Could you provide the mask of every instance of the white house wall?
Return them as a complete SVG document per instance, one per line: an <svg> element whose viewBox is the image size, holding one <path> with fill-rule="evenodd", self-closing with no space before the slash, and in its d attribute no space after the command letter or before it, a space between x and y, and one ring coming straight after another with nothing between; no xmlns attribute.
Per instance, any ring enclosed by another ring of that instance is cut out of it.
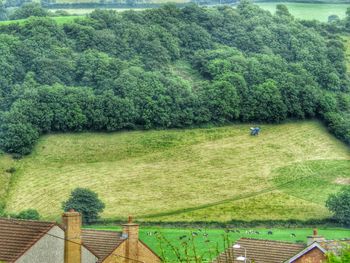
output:
<svg viewBox="0 0 350 263"><path fill-rule="evenodd" d="M15 262L17 263L64 263L64 232L59 226L55 226L39 240L27 251Z"/></svg>

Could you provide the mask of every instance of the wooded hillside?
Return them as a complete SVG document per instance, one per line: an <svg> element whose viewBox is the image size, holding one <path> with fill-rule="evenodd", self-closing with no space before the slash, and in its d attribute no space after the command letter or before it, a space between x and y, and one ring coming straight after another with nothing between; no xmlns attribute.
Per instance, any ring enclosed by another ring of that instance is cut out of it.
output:
<svg viewBox="0 0 350 263"><path fill-rule="evenodd" d="M279 6L275 16L248 2L242 2L237 8L223 7L205 9L194 5L180 9L170 5L157 9L135 12L94 11L88 18L61 25L49 18L29 18L25 23L0 26L0 119L0 146L5 152L24 154L29 153L40 135L51 132L82 131L114 131L124 129L142 129L184 127L206 123L245 122L281 122L289 118L301 119L318 117L325 120L331 130L345 142L350 143L350 126L345 114L350 108L349 84L345 63L343 43L311 23L305 25L293 18L284 6ZM189 65L186 72L179 70L177 65Z"/></svg>

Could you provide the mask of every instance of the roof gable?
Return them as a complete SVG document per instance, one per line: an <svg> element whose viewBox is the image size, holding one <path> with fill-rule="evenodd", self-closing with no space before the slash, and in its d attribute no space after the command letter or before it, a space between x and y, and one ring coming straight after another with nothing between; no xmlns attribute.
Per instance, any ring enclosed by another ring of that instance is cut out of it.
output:
<svg viewBox="0 0 350 263"><path fill-rule="evenodd" d="M114 252L115 249L119 247L119 245L125 241L125 237L124 239L121 232L112 231L98 230L94 230L82 229L82 236L83 244L89 248L91 248L92 252L99 258L98 263L103 262L104 259Z"/></svg>
<svg viewBox="0 0 350 263"><path fill-rule="evenodd" d="M24 220L20 220L0 218L0 261L13 262L21 256L30 248L53 227L57 224L50 222L36 221Z"/></svg>
<svg viewBox="0 0 350 263"><path fill-rule="evenodd" d="M245 248L247 253L247 257L257 263L279 263L284 262L305 248L305 244L298 244L292 243L267 240L244 238L242 238L235 243L238 244L242 247L236 250L232 246L224 252L215 260L212 262L219 263L238 263L237 257L245 255Z"/></svg>
<svg viewBox="0 0 350 263"><path fill-rule="evenodd" d="M323 248L316 242L313 243L297 254L293 256L293 257L286 261L286 263L291 263L295 261L296 260L309 252L314 249L319 249L322 253L326 253L327 251Z"/></svg>

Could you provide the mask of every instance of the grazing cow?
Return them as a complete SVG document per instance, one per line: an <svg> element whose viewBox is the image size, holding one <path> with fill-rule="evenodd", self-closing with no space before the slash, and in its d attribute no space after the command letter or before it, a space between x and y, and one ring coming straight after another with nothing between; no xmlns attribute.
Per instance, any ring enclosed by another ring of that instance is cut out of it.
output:
<svg viewBox="0 0 350 263"><path fill-rule="evenodd" d="M255 234L259 235L261 233L259 231L255 231Z"/></svg>
<svg viewBox="0 0 350 263"><path fill-rule="evenodd" d="M272 235L274 233L271 231L272 230L268 231L268 235Z"/></svg>
<svg viewBox="0 0 350 263"><path fill-rule="evenodd" d="M182 235L184 236L180 236L179 239L181 240L187 237L185 236L187 235Z"/></svg>
<svg viewBox="0 0 350 263"><path fill-rule="evenodd" d="M209 234L205 233L202 235L207 238L209 236L207 235Z"/></svg>
<svg viewBox="0 0 350 263"><path fill-rule="evenodd" d="M292 233L291 232L291 237L294 237L295 239L296 235L297 234Z"/></svg>
<svg viewBox="0 0 350 263"><path fill-rule="evenodd" d="M194 232L192 232L192 236L198 236L198 233Z"/></svg>

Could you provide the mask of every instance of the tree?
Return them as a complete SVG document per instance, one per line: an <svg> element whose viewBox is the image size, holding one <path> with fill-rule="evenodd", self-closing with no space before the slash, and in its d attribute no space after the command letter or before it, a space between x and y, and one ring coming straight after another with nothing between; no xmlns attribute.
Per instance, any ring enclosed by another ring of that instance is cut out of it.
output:
<svg viewBox="0 0 350 263"><path fill-rule="evenodd" d="M336 255L333 253L331 253L327 254L327 263L345 263L350 262L350 247L348 246L349 247L345 247L341 250L340 255Z"/></svg>
<svg viewBox="0 0 350 263"><path fill-rule="evenodd" d="M336 23L340 21L340 19L338 15L331 15L329 16L328 17L328 23Z"/></svg>
<svg viewBox="0 0 350 263"><path fill-rule="evenodd" d="M82 214L83 223L88 224L95 222L99 218L99 214L104 211L105 205L99 198L97 194L89 189L85 188L75 188L71 193L70 197L67 201L62 203L62 207L64 211L68 211L72 209Z"/></svg>
<svg viewBox="0 0 350 263"><path fill-rule="evenodd" d="M31 150L39 136L38 130L29 123L24 116L16 112L11 112L4 114L0 120L2 120L0 127L0 148L4 150L9 153L14 153L22 155L28 154Z"/></svg>
<svg viewBox="0 0 350 263"><path fill-rule="evenodd" d="M21 7L17 9L16 10L11 16L10 14L10 20L22 19L27 18L32 16L39 17L44 17L48 16L48 11L47 11L40 6L40 4L36 3L28 3L26 4L25 4Z"/></svg>
<svg viewBox="0 0 350 263"><path fill-rule="evenodd" d="M38 220L40 219L40 215L38 211L34 209L27 209L22 211L17 215L15 217L20 219L31 220Z"/></svg>
<svg viewBox="0 0 350 263"><path fill-rule="evenodd" d="M286 117L287 109L283 101L281 94L274 81L269 80L264 83L255 87L252 94L250 98L252 101L251 106L251 110L254 114L252 118L259 121L270 122L279 122L283 121Z"/></svg>
<svg viewBox="0 0 350 263"><path fill-rule="evenodd" d="M326 206L333 214L335 219L336 219L341 223L350 226L350 186L343 188L339 193L330 195L326 202Z"/></svg>
<svg viewBox="0 0 350 263"><path fill-rule="evenodd" d="M292 16L289 11L287 7L288 6L286 6L282 4L278 4L276 7L276 14L277 16L292 17Z"/></svg>
<svg viewBox="0 0 350 263"><path fill-rule="evenodd" d="M239 115L239 105L240 103L238 94L236 89L230 82L222 80L218 80L209 85L206 91L206 96L209 109L212 114L212 119L217 122L233 121L237 119Z"/></svg>
<svg viewBox="0 0 350 263"><path fill-rule="evenodd" d="M4 21L8 19L7 9L6 9L4 4L2 0L0 0L0 21Z"/></svg>

